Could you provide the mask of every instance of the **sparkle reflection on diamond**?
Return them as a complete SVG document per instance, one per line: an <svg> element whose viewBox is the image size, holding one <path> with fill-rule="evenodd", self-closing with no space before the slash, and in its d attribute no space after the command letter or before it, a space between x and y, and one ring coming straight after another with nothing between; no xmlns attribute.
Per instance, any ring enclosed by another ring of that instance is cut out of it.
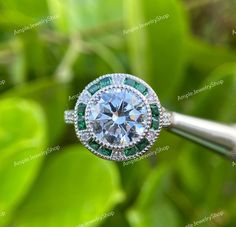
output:
<svg viewBox="0 0 236 227"><path fill-rule="evenodd" d="M91 105L89 116L89 120L93 131L97 139L113 146L125 146L130 144L130 142L134 142L138 140L143 134L145 130L145 126L147 125L147 109L142 98L133 92L125 88L121 89L109 90L98 95L97 99Z"/></svg>

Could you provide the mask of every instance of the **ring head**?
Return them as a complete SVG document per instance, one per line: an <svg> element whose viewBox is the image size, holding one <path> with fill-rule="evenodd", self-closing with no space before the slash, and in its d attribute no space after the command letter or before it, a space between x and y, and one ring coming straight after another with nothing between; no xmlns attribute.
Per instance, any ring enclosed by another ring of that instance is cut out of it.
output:
<svg viewBox="0 0 236 227"><path fill-rule="evenodd" d="M152 88L142 80L134 76L127 74L108 74L98 78L87 85L78 98L75 108L75 125L76 135L85 146L94 154L102 158L117 161L125 161L136 158L145 154L153 144L158 137L162 126L162 109L158 98Z"/></svg>

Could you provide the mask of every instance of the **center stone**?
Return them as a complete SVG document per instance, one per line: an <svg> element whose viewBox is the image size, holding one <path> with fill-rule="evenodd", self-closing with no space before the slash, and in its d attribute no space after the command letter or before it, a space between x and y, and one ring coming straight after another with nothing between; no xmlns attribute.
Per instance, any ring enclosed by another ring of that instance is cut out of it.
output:
<svg viewBox="0 0 236 227"><path fill-rule="evenodd" d="M89 115L89 119L93 132L97 139L103 142L113 146L126 146L133 142L137 141L143 134L145 130L147 123L147 118L148 113L147 108L142 98L130 90L125 88L123 89L115 89L106 91L100 94L95 98L96 100L91 105Z"/></svg>

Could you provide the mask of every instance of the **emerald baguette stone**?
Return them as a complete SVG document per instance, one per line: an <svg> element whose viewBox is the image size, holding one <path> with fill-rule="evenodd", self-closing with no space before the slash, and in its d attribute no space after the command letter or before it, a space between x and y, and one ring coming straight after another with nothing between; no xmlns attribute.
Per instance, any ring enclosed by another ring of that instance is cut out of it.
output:
<svg viewBox="0 0 236 227"><path fill-rule="evenodd" d="M92 139L91 139L88 144L89 144L89 146L93 149L97 151L98 150L100 146L97 142Z"/></svg>
<svg viewBox="0 0 236 227"><path fill-rule="evenodd" d="M151 127L155 130L157 130L159 127L159 121L154 119L153 118Z"/></svg>
<svg viewBox="0 0 236 227"><path fill-rule="evenodd" d="M104 147L101 147L101 145L97 143L97 142L92 139L90 139L90 141L88 143L90 147L99 153L106 156L111 156L112 152L112 150L110 150Z"/></svg>
<svg viewBox="0 0 236 227"><path fill-rule="evenodd" d="M143 84L139 83L136 82L135 87L137 90L138 90L144 95L148 94L148 90Z"/></svg>
<svg viewBox="0 0 236 227"><path fill-rule="evenodd" d="M79 103L77 110L78 117L79 116L84 116L85 114L86 105L83 103Z"/></svg>
<svg viewBox="0 0 236 227"><path fill-rule="evenodd" d="M124 150L125 155L128 156L134 155L139 152L143 150L150 144L148 140L145 138L143 139L137 144L135 146Z"/></svg>
<svg viewBox="0 0 236 227"><path fill-rule="evenodd" d="M86 129L86 125L85 120L79 120L78 123L78 129L81 130L85 130Z"/></svg>
<svg viewBox="0 0 236 227"><path fill-rule="evenodd" d="M107 77L102 79L101 79L99 83L100 83L100 87L103 88L103 87L111 85L112 81L113 80L109 77Z"/></svg>
<svg viewBox="0 0 236 227"><path fill-rule="evenodd" d="M113 151L106 148L102 147L97 151L101 154L107 156L111 156L112 152Z"/></svg>
<svg viewBox="0 0 236 227"><path fill-rule="evenodd" d="M79 115L78 113L78 119L77 117L78 121L83 121L84 120L84 116L83 115Z"/></svg>
<svg viewBox="0 0 236 227"><path fill-rule="evenodd" d="M150 104L150 106L152 114L152 123L151 127L155 130L158 130L159 126L159 110L157 105L155 104Z"/></svg>
<svg viewBox="0 0 236 227"><path fill-rule="evenodd" d="M126 156L130 156L135 154L139 151L137 147L134 146L134 147L129 148L124 150L124 152Z"/></svg>
<svg viewBox="0 0 236 227"><path fill-rule="evenodd" d="M92 96L94 94L99 90L101 89L99 88L101 88L99 84L95 84L91 86L88 90Z"/></svg>
<svg viewBox="0 0 236 227"><path fill-rule="evenodd" d="M155 104L150 104L150 108L151 108L152 115L155 119L159 119L159 110L157 105Z"/></svg>
<svg viewBox="0 0 236 227"><path fill-rule="evenodd" d="M111 77L108 77L101 79L99 82L91 86L88 90L89 91L91 95L95 94L97 91L104 87L108 86L112 84L112 80Z"/></svg>
<svg viewBox="0 0 236 227"><path fill-rule="evenodd" d="M140 83L135 81L135 80L128 78L126 78L124 82L124 84L128 85L136 89L142 93L144 95L148 94L148 90L147 87Z"/></svg>
<svg viewBox="0 0 236 227"><path fill-rule="evenodd" d="M146 138L143 138L136 146L139 150L140 151L141 151L147 147L150 143L149 142Z"/></svg>
<svg viewBox="0 0 236 227"><path fill-rule="evenodd" d="M132 87L135 87L136 81L132 79L128 78L126 78L124 82L124 84L128 85Z"/></svg>
<svg viewBox="0 0 236 227"><path fill-rule="evenodd" d="M77 108L78 124L78 129L81 130L85 130L86 128L86 124L84 118L86 106L84 103L79 103L78 107Z"/></svg>

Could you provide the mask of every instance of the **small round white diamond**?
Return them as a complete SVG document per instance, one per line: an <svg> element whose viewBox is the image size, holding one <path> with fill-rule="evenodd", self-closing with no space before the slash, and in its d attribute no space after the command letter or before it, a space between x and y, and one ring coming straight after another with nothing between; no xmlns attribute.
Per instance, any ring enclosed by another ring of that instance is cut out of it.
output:
<svg viewBox="0 0 236 227"><path fill-rule="evenodd" d="M154 131L150 130L147 134L146 138L150 141L154 140L156 136L156 133Z"/></svg>
<svg viewBox="0 0 236 227"><path fill-rule="evenodd" d="M125 77L124 75L120 74L116 74L116 76L113 76L113 81L115 85L119 85L123 84Z"/></svg>
<svg viewBox="0 0 236 227"><path fill-rule="evenodd" d="M89 101L91 97L91 96L85 89L85 92L84 90L80 96L80 101L85 103Z"/></svg>

